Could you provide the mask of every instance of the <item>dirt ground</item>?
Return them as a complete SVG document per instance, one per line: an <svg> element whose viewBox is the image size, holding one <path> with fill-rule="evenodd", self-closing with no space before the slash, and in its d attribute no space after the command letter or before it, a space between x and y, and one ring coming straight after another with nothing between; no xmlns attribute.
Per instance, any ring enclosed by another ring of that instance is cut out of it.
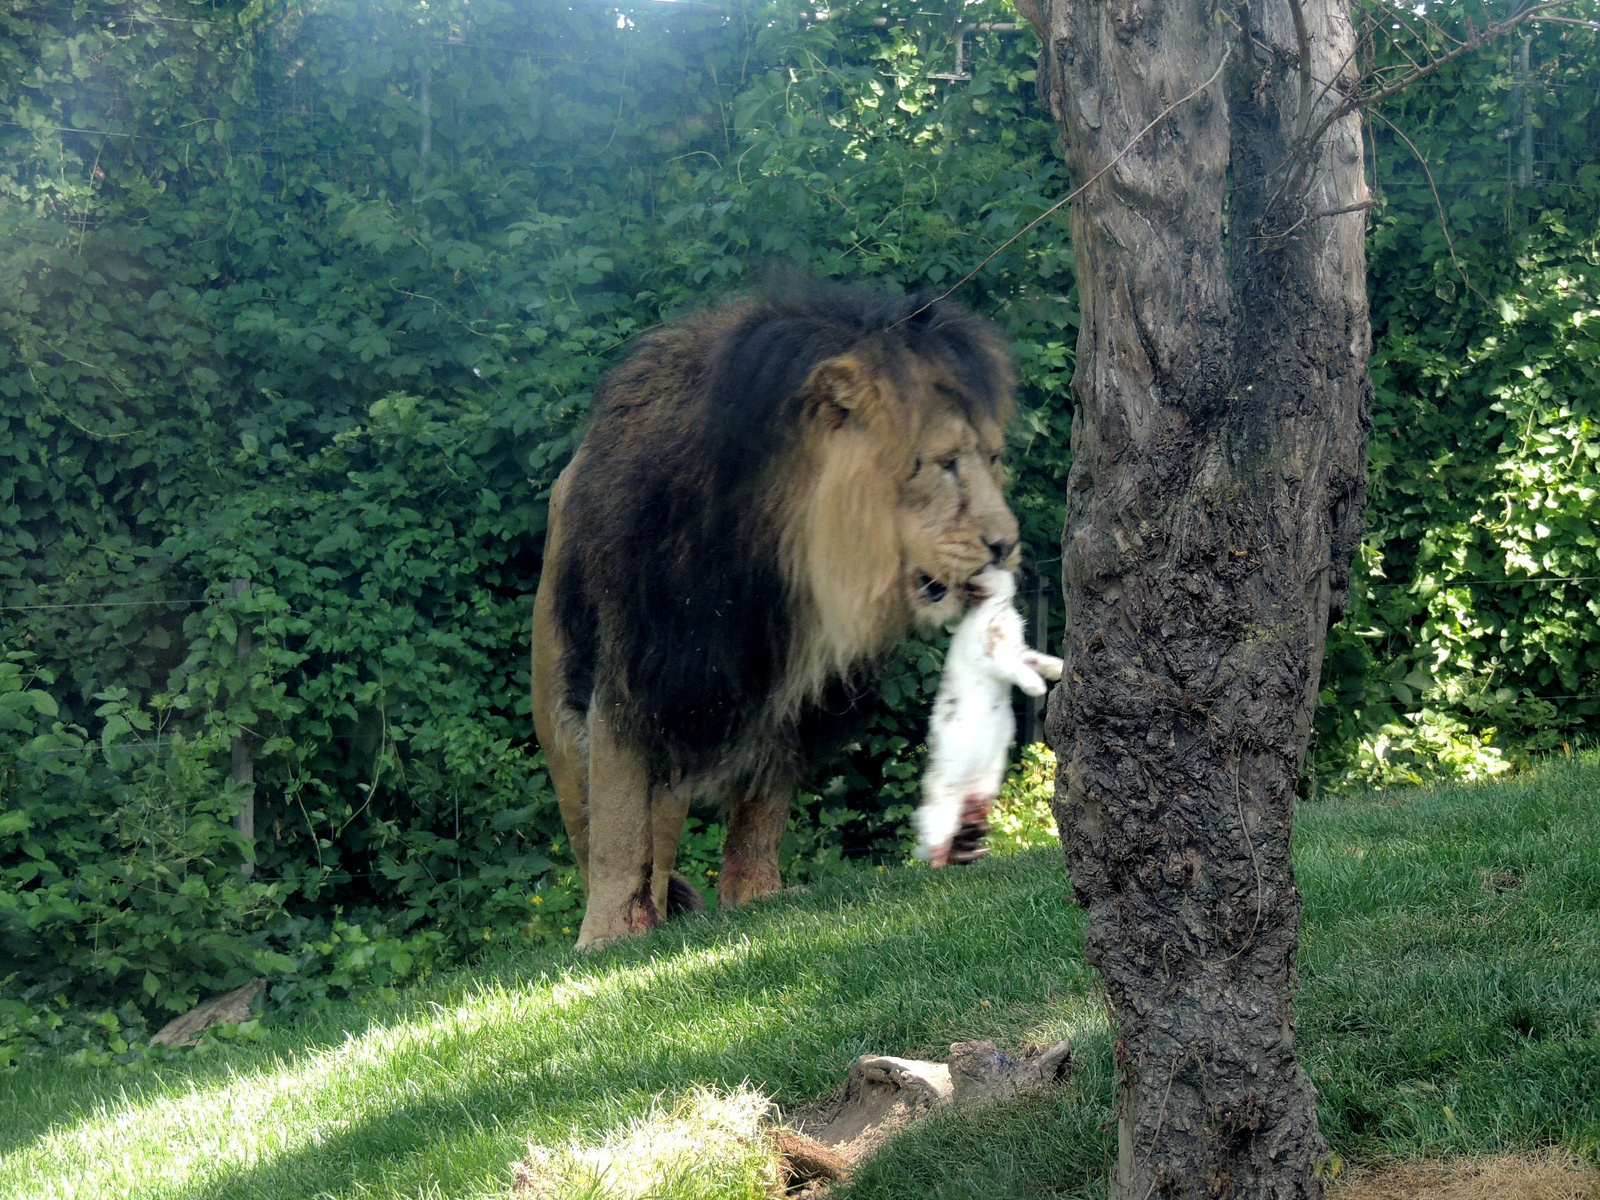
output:
<svg viewBox="0 0 1600 1200"><path fill-rule="evenodd" d="M1330 1200L1600 1200L1600 1173L1566 1151L1550 1150L1535 1154L1461 1159L1439 1162L1402 1162L1360 1169L1348 1180L1329 1189Z"/></svg>

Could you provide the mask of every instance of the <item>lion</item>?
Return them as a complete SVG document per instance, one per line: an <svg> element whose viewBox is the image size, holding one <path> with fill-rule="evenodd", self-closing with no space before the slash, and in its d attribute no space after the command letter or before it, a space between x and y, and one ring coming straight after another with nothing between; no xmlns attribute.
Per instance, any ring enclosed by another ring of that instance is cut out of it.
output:
<svg viewBox="0 0 1600 1200"><path fill-rule="evenodd" d="M577 944L583 949L646 931L669 915L702 907L698 894L673 869L690 801L721 803L727 827L718 886L720 903L735 906L780 891L779 854L793 793L807 766L846 743L872 708L881 667L914 625L933 628L960 615L966 582L991 563L1016 567L1019 528L1002 495L1001 456L1015 385L1006 345L991 325L954 304L836 284L791 280L648 334L596 388L589 429L552 491L544 564L533 617L532 711L587 898Z"/></svg>

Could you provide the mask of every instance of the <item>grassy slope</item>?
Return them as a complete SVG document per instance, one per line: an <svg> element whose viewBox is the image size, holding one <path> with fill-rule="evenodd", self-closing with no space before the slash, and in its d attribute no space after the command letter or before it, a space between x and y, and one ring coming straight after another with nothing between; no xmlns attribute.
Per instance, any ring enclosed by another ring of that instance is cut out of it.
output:
<svg viewBox="0 0 1600 1200"><path fill-rule="evenodd" d="M1079 1077L1053 1096L935 1120L882 1154L850 1190L853 1200L1102 1195L1111 1086L1108 1037L1056 851L1044 850L947 872L879 871L737 916L712 915L589 959L551 950L508 950L385 1004L351 1004L299 1025L283 1022L260 1042L219 1046L144 1074L29 1068L0 1078L0 1197L273 1197L505 1196L508 1164L529 1142L598 1141L663 1097L669 1104L697 1084L751 1084L790 1105L833 1087L859 1052L938 1055L950 1041L989 1036L1005 1044L1072 1036L1081 1046ZM1307 901L1300 1015L1303 1059L1323 1093L1325 1131L1347 1159L1559 1143L1600 1158L1600 764L1558 764L1511 782L1318 805L1301 812L1299 859Z"/></svg>

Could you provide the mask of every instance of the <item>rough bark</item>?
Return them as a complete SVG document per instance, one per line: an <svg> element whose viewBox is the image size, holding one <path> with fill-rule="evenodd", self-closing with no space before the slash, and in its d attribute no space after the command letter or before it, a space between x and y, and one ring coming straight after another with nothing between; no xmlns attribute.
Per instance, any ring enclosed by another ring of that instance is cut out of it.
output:
<svg viewBox="0 0 1600 1200"><path fill-rule="evenodd" d="M1322 0L1247 0L1219 7L1197 0L1017 0L1043 37L1039 91L1061 130L1061 150L1079 184L1116 161L1074 204L1073 234L1082 307L1063 574L1067 613L1064 684L1052 698L1046 732L1060 759L1055 805L1077 898L1088 914L1087 952L1103 974L1118 1024L1119 1145L1113 1198L1320 1197L1325 1146L1317 1128L1314 1089L1294 1058L1291 995L1301 907L1290 856L1292 803L1304 764L1327 628L1342 613L1365 501L1368 327L1363 239L1365 194L1357 118L1335 120L1311 147L1304 140L1354 81L1351 28L1342 6ZM1142 129L1218 71L1216 82L1162 118L1118 160Z"/></svg>

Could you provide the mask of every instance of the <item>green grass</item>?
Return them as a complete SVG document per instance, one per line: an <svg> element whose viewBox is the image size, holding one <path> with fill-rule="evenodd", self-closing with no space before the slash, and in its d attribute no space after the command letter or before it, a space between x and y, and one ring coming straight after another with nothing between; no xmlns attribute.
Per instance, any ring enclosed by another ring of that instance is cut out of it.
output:
<svg viewBox="0 0 1600 1200"><path fill-rule="evenodd" d="M649 1112L684 1113L693 1096L733 1094L744 1083L791 1107L834 1087L860 1052L939 1056L952 1041L986 1036L1010 1045L1072 1037L1079 1047L1077 1077L1050 1096L936 1118L885 1150L848 1190L850 1200L1101 1196L1111 1148L1109 1036L1057 850L1044 849L987 861L964 871L875 870L736 915L710 914L587 959L566 951L508 948L392 1000L335 1006L301 1022L272 1018L261 1041L224 1043L139 1073L32 1065L0 1078L0 1197L504 1197L525 1146L618 1143ZM1302 1058L1322 1092L1324 1130L1346 1160L1563 1144L1592 1160L1600 1156L1600 763L1560 763L1515 780L1318 804L1301 810L1298 859L1307 912L1299 1005ZM686 1184L671 1195L717 1195Z"/></svg>

